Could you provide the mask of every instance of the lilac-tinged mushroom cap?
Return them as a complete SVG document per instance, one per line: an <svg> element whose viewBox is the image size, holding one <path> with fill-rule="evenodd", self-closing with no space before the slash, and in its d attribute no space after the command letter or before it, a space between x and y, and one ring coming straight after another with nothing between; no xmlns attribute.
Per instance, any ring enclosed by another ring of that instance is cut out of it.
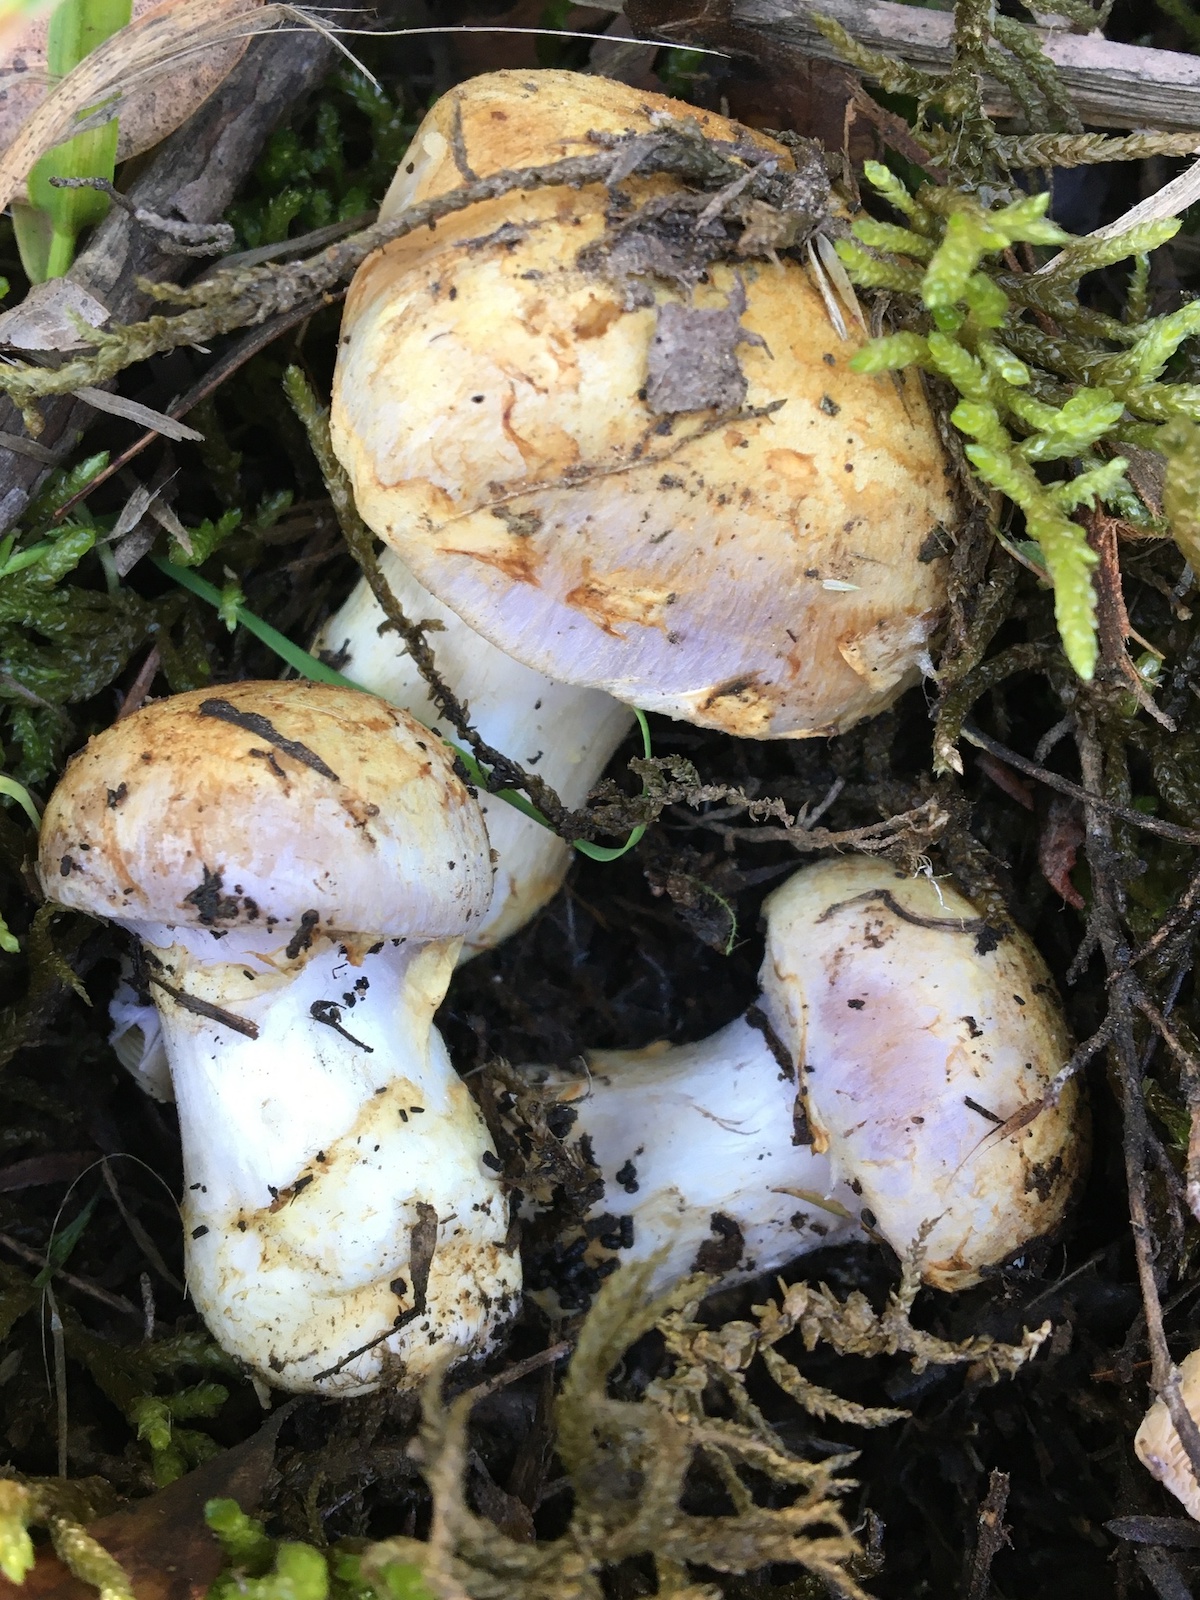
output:
<svg viewBox="0 0 1200 1600"><path fill-rule="evenodd" d="M600 184L517 193L482 202L389 244L362 264L346 301L331 410L332 438L366 522L397 552L421 584L499 649L559 682L602 689L624 702L750 738L832 733L884 708L920 674L946 607L944 529L956 520L943 451L918 379L851 371L865 333L838 334L808 266L788 254L772 259L730 245L701 271L670 227L610 228L616 197ZM689 119L711 138L793 171L789 150L723 117L599 78L550 71L489 73L446 94L420 127L383 210L385 215L463 182L451 149L456 127L474 173L599 153L592 135L652 135L664 118ZM691 198L678 180L662 174L623 180L621 194L666 209Z"/></svg>
<svg viewBox="0 0 1200 1600"><path fill-rule="evenodd" d="M1081 1174L1088 1148L1086 1108L1077 1082L1068 1082L1055 1106L1043 1106L1043 1095L1072 1052L1057 996L1042 960L1028 939L1014 931L1001 936L981 921L975 907L945 881L904 877L884 861L852 857L830 860L793 876L765 905L769 936L761 976L765 1010L801 1069L803 1103L816 1147L828 1153L838 1175L860 1187L865 1216L899 1253L909 1249L927 1223L924 1277L938 1287L957 1290L1059 1225Z"/></svg>

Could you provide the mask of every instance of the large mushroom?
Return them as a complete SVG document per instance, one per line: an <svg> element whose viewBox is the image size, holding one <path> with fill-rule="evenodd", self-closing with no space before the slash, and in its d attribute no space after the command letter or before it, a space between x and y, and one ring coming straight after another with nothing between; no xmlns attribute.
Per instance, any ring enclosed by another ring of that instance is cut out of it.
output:
<svg viewBox="0 0 1200 1600"><path fill-rule="evenodd" d="M803 1252L851 1237L879 1236L903 1254L920 1241L925 1281L943 1290L961 1290L1059 1225L1082 1172L1088 1146L1086 1111L1076 1082L1067 1082L1056 1104L1042 1104L1050 1083L1071 1054L1066 1028L1050 977L1032 944L1018 932L997 936L960 892L924 877L906 878L884 861L851 855L801 869L768 899L760 998L747 1014L700 1044L590 1053L583 1076L533 1071L534 1080L577 1112L571 1136L586 1140L606 1186L581 1237L564 1239L542 1263L541 1276L571 1297L616 1258L658 1256L657 1283L703 1268L729 1283L781 1267Z"/></svg>
<svg viewBox="0 0 1200 1600"><path fill-rule="evenodd" d="M352 1394L388 1381L417 1385L449 1343L465 1353L486 1351L520 1289L520 1266L507 1246L508 1216L486 1127L432 1023L465 933L488 906L492 872L482 816L439 742L403 713L365 694L298 682L239 683L158 701L96 736L70 763L44 814L38 871L49 898L128 928L141 942L145 983L158 1007L179 1112L186 1184L183 1206L189 1291L218 1341L268 1385Z"/></svg>
<svg viewBox="0 0 1200 1600"><path fill-rule="evenodd" d="M426 117L382 207L384 218L477 175L596 152L609 140L619 181L539 190L483 201L377 251L357 273L347 300L333 393L331 432L364 519L394 552L384 570L414 619L428 614L462 630L456 686L491 743L528 758L530 738L504 743L490 652L473 653L471 631L542 678L615 699L749 738L832 734L889 705L922 671L944 610L946 571L939 531L955 520L937 434L917 378L869 377L849 370L863 338L837 333L800 249L832 216L824 164L714 114L600 78L548 71L490 73L449 92ZM638 149L684 121L743 174L777 173L779 207L693 189L669 174L627 175ZM424 689L395 642L380 647L381 613L360 593L322 634L360 683L417 710ZM623 723L604 722L585 757L572 727L600 714L559 705L532 740L549 781L586 789L608 758ZM488 818L501 856L501 886L491 927L506 930L551 894L567 858L552 842L529 838L544 855L530 892L504 867L508 836L532 825L502 820L494 804ZM527 677L516 693L538 699Z"/></svg>

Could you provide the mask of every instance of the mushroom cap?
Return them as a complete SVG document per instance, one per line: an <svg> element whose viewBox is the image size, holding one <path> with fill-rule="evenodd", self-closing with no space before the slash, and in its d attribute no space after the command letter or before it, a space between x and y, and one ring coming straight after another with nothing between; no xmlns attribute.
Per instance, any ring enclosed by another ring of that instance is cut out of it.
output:
<svg viewBox="0 0 1200 1600"><path fill-rule="evenodd" d="M1200 1487L1192 1470L1187 1454L1171 1420L1165 1401L1159 1398L1150 1407L1135 1435L1134 1448L1137 1457L1152 1475L1181 1502L1190 1516L1200 1521ZM1200 1349L1190 1353L1180 1365L1180 1394L1187 1411L1200 1423Z"/></svg>
<svg viewBox="0 0 1200 1600"><path fill-rule="evenodd" d="M833 733L886 706L917 676L945 608L946 564L932 535L955 520L941 447L917 377L865 376L848 370L862 337L839 338L808 269L795 260L717 260L690 290L655 276L630 277L609 248L610 193L600 184L520 193L482 202L382 248L361 266L348 295L333 391L332 436L364 518L402 557L422 584L497 647L548 677L604 689L623 701L750 738ZM656 113L694 119L708 136L769 149L783 171L793 166L788 151L726 119L607 80L558 71L491 73L445 95L422 124L385 204L384 213L461 184L452 149L456 113L467 158L476 173L598 151L588 131L650 133ZM622 182L639 201L683 192L675 178L659 175ZM649 242L669 271L676 246L665 232Z"/></svg>
<svg viewBox="0 0 1200 1600"><path fill-rule="evenodd" d="M861 1185L862 1204L880 1234L901 1254L912 1246L927 1223L923 1277L939 1288L959 1290L1058 1225L1080 1179L1088 1148L1086 1105L1074 1079L1064 1087L1058 1103L1032 1114L1072 1049L1052 981L1031 941L1015 931L998 938L963 896L944 882L903 876L887 863L862 856L830 859L795 875L767 901L768 935L761 977L767 1014L802 1070L803 1102L816 1148L829 1152L836 1175Z"/></svg>
<svg viewBox="0 0 1200 1600"><path fill-rule="evenodd" d="M39 875L46 895L62 904L116 921L213 929L296 930L432 939L459 936L487 911L493 873L483 818L441 742L402 711L356 690L287 681L233 683L157 701L92 738L69 764L46 809L40 836Z"/></svg>

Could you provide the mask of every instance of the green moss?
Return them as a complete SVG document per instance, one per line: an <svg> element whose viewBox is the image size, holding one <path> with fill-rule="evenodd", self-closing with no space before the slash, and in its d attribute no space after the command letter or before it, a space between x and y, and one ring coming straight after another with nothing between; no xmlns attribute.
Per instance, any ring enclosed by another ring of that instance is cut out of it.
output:
<svg viewBox="0 0 1200 1600"><path fill-rule="evenodd" d="M254 248L355 216L378 204L415 129L401 105L354 67L334 73L314 111L273 133L248 185L226 214L243 248Z"/></svg>
<svg viewBox="0 0 1200 1600"><path fill-rule="evenodd" d="M1073 241L1046 217L1049 194L1029 195L988 209L964 189L925 187L912 196L885 166L868 161L865 174L878 193L908 219L909 228L867 219L854 225L855 240L838 242L838 251L855 283L918 298L931 323L926 333L907 331L873 340L851 363L860 372L879 372L917 365L947 381L961 397L950 419L968 440L964 453L984 482L1020 507L1034 558L1054 583L1056 619L1066 655L1080 678L1091 678L1097 661L1095 602L1090 575L1097 560L1073 511L1102 504L1146 524L1152 520L1125 477L1126 460L1115 452L1135 419L1152 423L1200 416L1200 391L1158 380L1180 344L1200 327L1200 303L1119 329L1129 347L1114 352L1093 338L1078 337L1059 347L1031 343L1023 315L1030 307L1063 320L1063 306L1086 273L1144 253L1176 232L1176 222L1143 225L1109 241ZM1045 275L1018 276L995 259L1017 246L1065 245Z"/></svg>

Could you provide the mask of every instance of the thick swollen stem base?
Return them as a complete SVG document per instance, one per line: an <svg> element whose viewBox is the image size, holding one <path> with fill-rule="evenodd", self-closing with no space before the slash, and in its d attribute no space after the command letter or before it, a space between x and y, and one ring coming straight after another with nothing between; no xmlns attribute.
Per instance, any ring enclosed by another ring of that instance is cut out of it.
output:
<svg viewBox="0 0 1200 1600"><path fill-rule="evenodd" d="M233 931L215 947L206 932L165 947L145 928L179 1113L185 1169L184 1217L189 1291L217 1340L267 1383L293 1390L354 1394L387 1380L405 1387L418 1385L449 1344L482 1354L520 1289L520 1265L505 1249L509 1209L489 1158L491 1142L476 1104L454 1072L432 1020L458 949L457 938L416 947L391 939L352 962L344 947L326 942L296 971L288 971L280 951L258 956L252 931ZM229 1023L198 1013L196 1004L226 1013Z"/></svg>
<svg viewBox="0 0 1200 1600"><path fill-rule="evenodd" d="M860 1235L857 1195L835 1177L829 1158L815 1152L794 1120L797 1094L795 1074L785 1072L761 1030L742 1017L702 1042L680 1046L654 1045L640 1051L599 1051L588 1054L588 1074L582 1079L527 1069L578 1112L571 1136L588 1139L606 1187L588 1222L593 1238L581 1264L588 1273L608 1260L655 1260L652 1291L694 1272L710 1272L729 1284L780 1268L801 1253ZM597 1233L594 1226L603 1217L611 1220Z"/></svg>

